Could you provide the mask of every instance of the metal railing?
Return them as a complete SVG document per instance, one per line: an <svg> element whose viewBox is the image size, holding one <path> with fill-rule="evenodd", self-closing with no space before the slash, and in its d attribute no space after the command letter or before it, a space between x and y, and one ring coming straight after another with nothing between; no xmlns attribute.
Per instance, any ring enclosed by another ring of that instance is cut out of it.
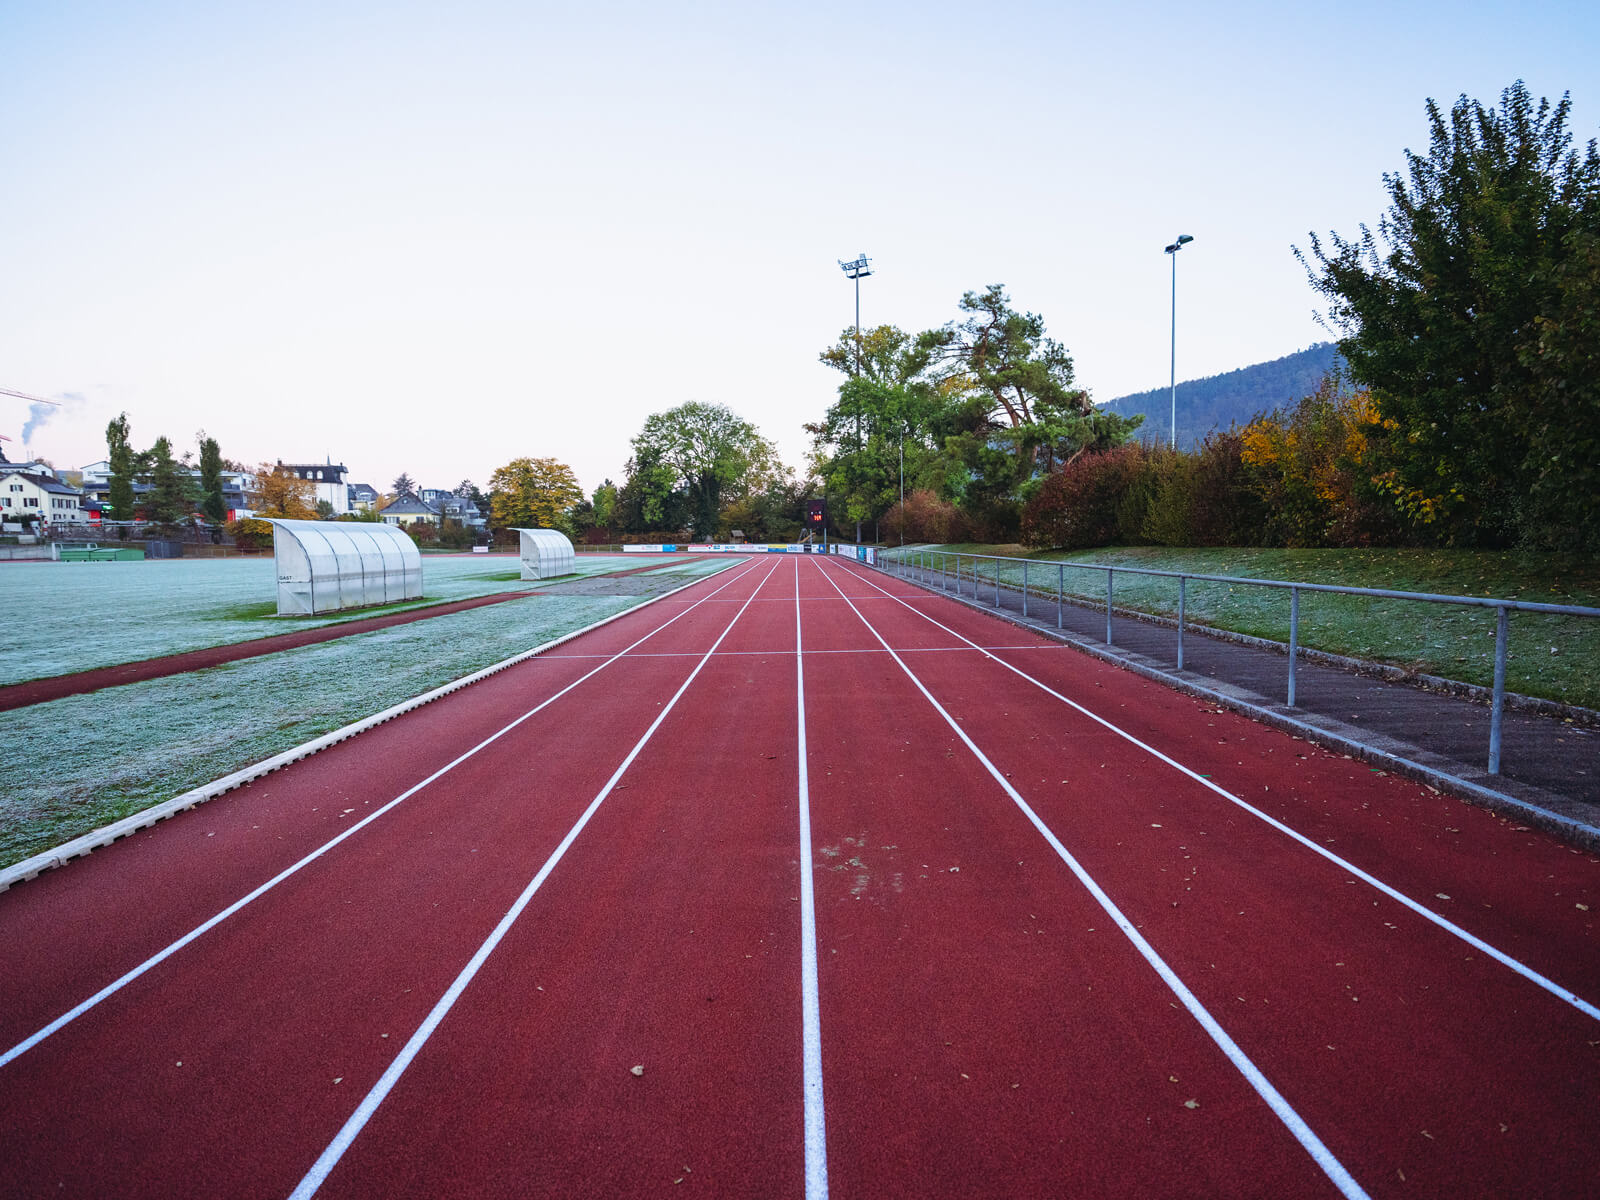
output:
<svg viewBox="0 0 1600 1200"><path fill-rule="evenodd" d="M1105 572L1105 644L1113 645L1114 585L1117 574L1177 579L1178 590L1176 618L1176 669L1183 670L1188 585L1190 581L1287 590L1290 602L1286 704L1296 708L1296 664L1300 654L1300 596L1305 591L1494 609L1496 620L1488 773L1499 775L1509 634L1509 614L1514 611L1600 619L1600 608L1241 577L1224 576L1097 563L1049 562L947 551L889 549L879 553L879 566L960 596L970 584L972 597L982 603L992 585L994 607L1001 608L1002 588L1021 593L1021 615L1028 618L1030 595L1050 596L1048 578L1053 575L1057 629L1063 628L1063 604L1082 604L1078 593L1066 593L1066 571ZM1002 578L1007 565L1020 567L1020 582ZM1042 588L1029 585L1030 566L1036 579L1043 578ZM963 573L963 561L969 565L970 573Z"/></svg>

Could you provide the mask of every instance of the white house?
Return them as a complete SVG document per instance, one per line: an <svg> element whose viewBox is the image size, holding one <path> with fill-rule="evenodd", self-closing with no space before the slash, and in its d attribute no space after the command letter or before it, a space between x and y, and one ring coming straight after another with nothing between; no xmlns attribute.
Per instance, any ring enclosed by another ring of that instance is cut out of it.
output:
<svg viewBox="0 0 1600 1200"><path fill-rule="evenodd" d="M349 513L351 509L349 490L345 477L349 469L343 464L332 464L331 460L324 464L277 464L301 479L313 482L316 487L316 502L327 501L335 516Z"/></svg>
<svg viewBox="0 0 1600 1200"><path fill-rule="evenodd" d="M81 503L81 493L50 475L34 474L9 465L0 469L0 518L11 522L28 515L38 522L52 524L79 524L87 519Z"/></svg>

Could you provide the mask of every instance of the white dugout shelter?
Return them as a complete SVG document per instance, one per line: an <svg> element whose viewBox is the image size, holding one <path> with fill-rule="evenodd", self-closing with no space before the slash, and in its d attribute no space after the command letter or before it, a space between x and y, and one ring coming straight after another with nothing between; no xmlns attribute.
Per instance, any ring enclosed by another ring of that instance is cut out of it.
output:
<svg viewBox="0 0 1600 1200"><path fill-rule="evenodd" d="M526 580L546 579L573 573L575 569L575 552L572 544L566 536L555 530L518 528L520 539L521 579Z"/></svg>
<svg viewBox="0 0 1600 1200"><path fill-rule="evenodd" d="M308 615L422 598L422 556L412 540L399 526L361 522L341 522L273 519L278 615Z"/></svg>

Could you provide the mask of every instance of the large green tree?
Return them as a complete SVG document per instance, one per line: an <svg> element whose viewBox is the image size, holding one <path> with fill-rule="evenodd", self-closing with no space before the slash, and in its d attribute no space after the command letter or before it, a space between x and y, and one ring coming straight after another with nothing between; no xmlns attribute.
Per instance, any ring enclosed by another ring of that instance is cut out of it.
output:
<svg viewBox="0 0 1600 1200"><path fill-rule="evenodd" d="M217 440L202 433L199 444L200 453L199 460L201 498L201 511L210 522L218 524L226 520L227 510L223 494L222 477L223 461Z"/></svg>
<svg viewBox="0 0 1600 1200"><path fill-rule="evenodd" d="M130 444L130 428L127 415L125 411L108 423L106 434L109 470L109 501L112 518L118 521L131 521L134 517L134 478L137 467L137 456Z"/></svg>
<svg viewBox="0 0 1600 1200"><path fill-rule="evenodd" d="M172 452L170 440L162 435L143 456L143 477L149 488L144 501L145 518L148 522L163 526L174 526L193 512L193 498L190 486L190 477L182 471Z"/></svg>
<svg viewBox="0 0 1600 1200"><path fill-rule="evenodd" d="M713 537L719 528L723 502L738 502L764 490L787 474L773 445L755 427L724 406L692 401L662 413L652 414L632 441L634 451L629 480L641 494L641 514L648 523L663 521L670 514L674 494L682 496L689 521L697 537Z"/></svg>
<svg viewBox="0 0 1600 1200"><path fill-rule="evenodd" d="M1593 387L1596 366L1594 245L1600 230L1600 156L1592 139L1581 154L1571 146L1570 99L1534 101L1521 81L1504 90L1497 108L1461 96L1448 114L1428 100L1429 144L1426 154L1405 151L1406 171L1383 176L1390 202L1375 234L1364 225L1355 238L1311 236L1309 254L1296 252L1325 300L1352 377L1373 389L1380 420L1371 433L1375 480L1416 527L1437 541L1489 545L1551 541L1552 523L1569 526L1592 502L1592 484L1573 490L1569 482L1600 478L1600 448Z"/></svg>
<svg viewBox="0 0 1600 1200"><path fill-rule="evenodd" d="M520 457L495 470L490 480L490 502L493 525L502 528L520 527L554 529L571 534L571 509L584 498L575 475L569 466L553 458Z"/></svg>
<svg viewBox="0 0 1600 1200"><path fill-rule="evenodd" d="M835 344L821 353L818 360L846 374L835 402L820 421L804 426L813 438L813 471L823 480L833 519L854 524L859 541L863 521L874 521L897 501L903 466L908 488L931 485L924 476L940 473L930 465L937 449L931 439L935 413L947 400L947 391L922 377L930 356L914 337L890 324L862 331L859 342L853 329L846 329Z"/></svg>

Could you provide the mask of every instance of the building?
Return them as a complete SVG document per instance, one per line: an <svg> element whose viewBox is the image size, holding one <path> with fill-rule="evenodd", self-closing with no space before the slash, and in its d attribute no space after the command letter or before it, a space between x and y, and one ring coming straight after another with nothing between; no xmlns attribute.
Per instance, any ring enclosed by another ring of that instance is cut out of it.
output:
<svg viewBox="0 0 1600 1200"><path fill-rule="evenodd" d="M286 464L280 460L276 465L290 472L297 478L315 483L315 503L327 502L331 507L332 515L338 516L352 511L348 485L345 479L349 469L343 464L332 464L330 459L326 464Z"/></svg>
<svg viewBox="0 0 1600 1200"><path fill-rule="evenodd" d="M381 500L383 495L370 485L364 484L350 484L348 488L348 500L351 511L373 511Z"/></svg>
<svg viewBox="0 0 1600 1200"><path fill-rule="evenodd" d="M474 502L453 492L436 489L422 489L419 495L421 500L435 510L442 520L456 520L467 528L477 530L486 528L488 521Z"/></svg>
<svg viewBox="0 0 1600 1200"><path fill-rule="evenodd" d="M438 509L413 495L407 494L399 497L379 513L385 524L405 526L420 522L437 525L441 523L441 517Z"/></svg>
<svg viewBox="0 0 1600 1200"><path fill-rule="evenodd" d="M82 467L79 472L85 505L91 521L98 521L101 509L105 508L110 519L131 520L136 518L141 499L149 490L149 485L136 479L132 484L136 510L134 514L117 514L109 512L111 468L108 461L101 460ZM220 475L227 521L253 516L255 499L259 494L256 479L252 473L224 469ZM192 468L180 468L180 473L192 478L196 495L200 493L200 471Z"/></svg>
<svg viewBox="0 0 1600 1200"><path fill-rule="evenodd" d="M58 525L72 525L84 523L87 519L79 490L61 482L52 474L36 474L20 465L6 464L0 467L0 520L15 522L26 517L39 524Z"/></svg>

